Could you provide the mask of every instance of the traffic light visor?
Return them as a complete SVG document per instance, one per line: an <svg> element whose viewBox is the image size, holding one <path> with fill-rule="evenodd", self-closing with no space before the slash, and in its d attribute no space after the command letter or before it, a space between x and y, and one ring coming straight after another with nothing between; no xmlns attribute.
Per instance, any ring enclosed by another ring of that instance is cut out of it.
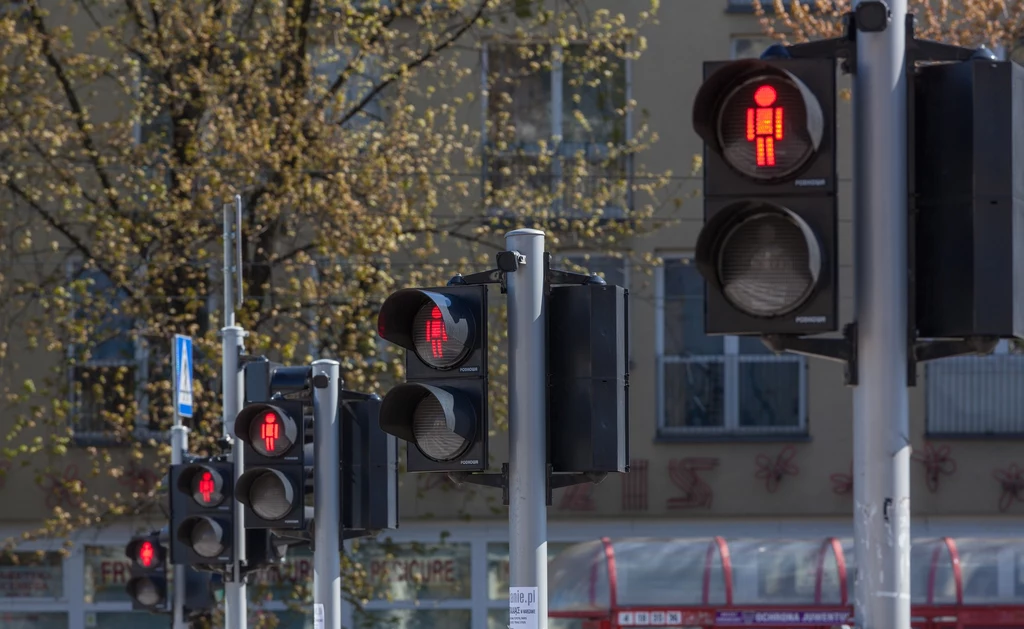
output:
<svg viewBox="0 0 1024 629"><path fill-rule="evenodd" d="M286 455L298 439L298 422L303 418L292 418L280 408L269 404L251 404L242 409L235 421L235 435L250 445L260 455L273 458Z"/></svg>
<svg viewBox="0 0 1024 629"><path fill-rule="evenodd" d="M417 383L406 383L395 387L387 394L381 404L380 413L382 430L408 442L415 444L424 455L435 461L447 461L456 459L463 454L476 436L477 420L469 403L443 388Z"/></svg>
<svg viewBox="0 0 1024 629"><path fill-rule="evenodd" d="M719 153L730 167L743 176L759 181L785 180L796 176L820 147L824 132L824 116L820 104L814 95L798 78L782 69L759 60L743 60L728 65L715 72L701 87L694 104L694 128L710 147Z"/></svg>
<svg viewBox="0 0 1024 629"><path fill-rule="evenodd" d="M207 558L218 558L226 548L223 527L217 521L207 517L194 517L186 520L179 528L177 533L179 541L189 545L197 555Z"/></svg>
<svg viewBox="0 0 1024 629"><path fill-rule="evenodd" d="M806 302L817 286L823 269L822 251L817 237L809 225L795 213L783 207L766 203L744 203L724 210L708 221L698 240L697 249L698 268L706 280L720 287L727 300L737 309L749 315L768 318L788 314Z"/></svg>
<svg viewBox="0 0 1024 629"><path fill-rule="evenodd" d="M392 294L382 305L378 318L378 334L382 338L414 352L423 363L435 369L443 370L455 368L465 360L472 350L476 324L470 312L461 306L457 297L436 291L417 289L402 289Z"/></svg>
<svg viewBox="0 0 1024 629"><path fill-rule="evenodd" d="M225 501L224 491L224 479L219 471L202 465L193 465L183 471L178 480L179 490L189 494L196 503L204 507L217 507Z"/></svg>

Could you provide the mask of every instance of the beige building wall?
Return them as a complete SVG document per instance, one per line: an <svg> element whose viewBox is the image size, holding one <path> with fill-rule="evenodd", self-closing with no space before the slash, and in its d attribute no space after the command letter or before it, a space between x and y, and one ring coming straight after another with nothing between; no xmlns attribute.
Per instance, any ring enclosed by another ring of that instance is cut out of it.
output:
<svg viewBox="0 0 1024 629"><path fill-rule="evenodd" d="M727 11L727 0L662 2L658 25L645 29L649 50L629 68L630 91L661 140L638 159L638 171L674 173L656 198L658 230L629 240L628 284L631 307L630 437L632 472L595 485L554 491L552 518L650 518L654 519L839 517L851 514L851 390L843 385L842 366L821 360L742 353L753 344L735 338L714 340L720 349L695 359L693 351L669 352L666 339L687 333L681 344L700 343L700 321L680 319L680 302L697 305L685 312L700 312L698 290L683 298L666 292L667 277L695 277L683 262L692 250L702 222L701 178L691 175L693 158L703 150L690 125L690 104L702 78L702 60L757 54L765 44L756 18L746 11ZM1018 517L1024 510L1017 496L1024 487L1024 465L1017 439L1024 435L1024 396L1018 391L1024 356L1006 354L987 358L961 358L918 369L918 386L911 390L911 441L914 448L912 506L917 516ZM402 519L506 518L499 491L468 486L458 489L436 475L403 476ZM687 406L723 407L731 418L759 416L736 408L760 392L784 390L779 370L786 370L798 390L787 394L801 411L790 416L797 429L695 431L666 425L666 416L688 422ZM840 100L839 111L842 312L845 322L852 318L851 130L849 100ZM31 469L9 471L2 491L17 508L0 511L3 522L30 522L44 516L54 499ZM750 356L764 365L754 392L740 393ZM30 347L13 345L12 361L26 367L22 376L38 372ZM91 453L76 448L60 463L85 475ZM499 468L508 449L504 433L491 436L494 467ZM718 382L727 394L700 384L715 364L728 374ZM665 370L673 370L691 389L667 386ZM642 263L645 253L669 260L665 265ZM632 10L630 2L605 0L614 10ZM494 289L491 304L501 304L502 296ZM480 119L468 110L466 120ZM692 368L672 367L688 361Z"/></svg>

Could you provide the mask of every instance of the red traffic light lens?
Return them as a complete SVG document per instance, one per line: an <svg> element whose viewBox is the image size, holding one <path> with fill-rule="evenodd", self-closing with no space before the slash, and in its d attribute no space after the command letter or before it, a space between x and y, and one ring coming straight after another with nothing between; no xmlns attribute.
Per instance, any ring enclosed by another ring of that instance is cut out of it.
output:
<svg viewBox="0 0 1024 629"><path fill-rule="evenodd" d="M469 325L453 326L446 322L440 308L432 302L427 302L421 306L413 321L413 340L417 356L430 367L437 369L449 369L455 367L465 359L471 349L468 343Z"/></svg>
<svg viewBox="0 0 1024 629"><path fill-rule="evenodd" d="M718 114L717 131L724 158L739 173L760 180L781 179L795 174L815 152L816 146L808 130L808 108L801 90L793 83L781 77L763 76L749 80L732 90L723 100Z"/></svg>
<svg viewBox="0 0 1024 629"><path fill-rule="evenodd" d="M267 411L256 418L251 424L249 430L249 437L252 447L263 456L273 457L280 456L289 450L293 444L287 433L284 423L285 419L273 411Z"/></svg>
<svg viewBox="0 0 1024 629"><path fill-rule="evenodd" d="M138 556L137 560L140 565L146 568L151 568L158 564L158 559L155 546L149 541L144 541L139 547Z"/></svg>
<svg viewBox="0 0 1024 629"><path fill-rule="evenodd" d="M193 498L198 504L208 507L214 507L219 505L224 501L224 496L221 490L222 482L219 476L220 475L205 469L194 474L191 485Z"/></svg>

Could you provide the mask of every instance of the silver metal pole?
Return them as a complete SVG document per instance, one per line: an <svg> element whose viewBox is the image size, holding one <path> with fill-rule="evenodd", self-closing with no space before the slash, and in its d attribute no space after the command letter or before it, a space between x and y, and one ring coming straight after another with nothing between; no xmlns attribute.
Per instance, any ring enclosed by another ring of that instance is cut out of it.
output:
<svg viewBox="0 0 1024 629"><path fill-rule="evenodd" d="M338 361L320 358L312 363L314 430L314 461L315 465L314 494L316 521L314 528L314 623L315 629L341 629L341 602L340 537L338 528L341 521L340 484L340 419L338 411L338 402L341 388L340 365Z"/></svg>
<svg viewBox="0 0 1024 629"><path fill-rule="evenodd" d="M547 629L547 537L546 488L547 484L546 393L546 319L544 255L545 247L544 232L532 229L517 229L506 234L506 249L517 252L525 258L516 271L507 274L509 366L509 528L510 550L510 611L524 626ZM535 614L536 624L528 617Z"/></svg>
<svg viewBox="0 0 1024 629"><path fill-rule="evenodd" d="M231 223L236 214L233 207L228 204L223 207L224 267L224 311L225 327L221 329L222 345L222 363L223 435L232 442L232 455L236 480L244 472L243 450L240 443L234 439L234 422L244 402L244 374L239 368L239 357L243 353L245 330L235 325L235 294L232 288L232 251L231 247L232 233ZM241 567L246 558L245 545L244 510L242 503L235 501L235 526L233 540L236 551L236 560L233 566L233 580L225 585L225 629L245 629L247 625L247 597L246 586L242 578ZM237 269L241 284L241 267Z"/></svg>
<svg viewBox="0 0 1024 629"><path fill-rule="evenodd" d="M887 0L892 18L884 32L857 32L857 61L854 79L855 150L854 201L856 292L856 318L858 326L858 385L854 390L854 526L857 578L854 587L855 624L862 629L910 629L910 453L907 372L907 276L898 270L907 268L907 105L906 46L904 25L907 8L907 0Z"/></svg>
<svg viewBox="0 0 1024 629"><path fill-rule="evenodd" d="M186 599L185 576L186 566L178 563L174 567L173 576L174 580L173 587L172 629L188 629L188 624L185 618L184 610ZM183 463L184 455L188 450L188 439L189 429L181 424L181 418L177 411L177 401L173 404L174 410L174 424L170 430L171 448L171 462L173 466ZM171 373L177 374L177 364Z"/></svg>

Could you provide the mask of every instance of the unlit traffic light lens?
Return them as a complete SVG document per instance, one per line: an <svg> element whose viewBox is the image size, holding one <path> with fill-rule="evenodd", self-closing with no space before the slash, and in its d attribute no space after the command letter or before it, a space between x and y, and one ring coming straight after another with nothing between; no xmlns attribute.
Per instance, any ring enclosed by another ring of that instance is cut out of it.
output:
<svg viewBox="0 0 1024 629"><path fill-rule="evenodd" d="M717 125L717 131L724 158L738 172L758 180L768 180L787 177L799 170L814 153L817 148L808 131L807 107L800 89L794 84L779 77L758 77L741 84L723 99Z"/></svg>
<svg viewBox="0 0 1024 629"><path fill-rule="evenodd" d="M292 510L292 490L286 477L271 471L267 471L254 480L249 490L249 497L252 510L261 518L268 520L278 520L285 517Z"/></svg>
<svg viewBox="0 0 1024 629"><path fill-rule="evenodd" d="M416 353L423 362L435 369L449 369L456 366L464 360L471 349L468 343L468 325L450 326L445 322L441 309L432 302L427 302L419 310L413 320L413 338Z"/></svg>
<svg viewBox="0 0 1024 629"><path fill-rule="evenodd" d="M195 501L201 505L211 507L217 506L223 502L224 498L220 488L221 485L219 477L209 470L203 470L193 475L192 486L192 494Z"/></svg>
<svg viewBox="0 0 1024 629"><path fill-rule="evenodd" d="M251 423L249 430L250 443L255 450L264 456L278 456L287 451L293 444L287 433L282 418L275 412L269 411L262 414Z"/></svg>
<svg viewBox="0 0 1024 629"><path fill-rule="evenodd" d="M421 400L413 414L413 432L417 447L428 457L437 461L446 461L451 460L462 454L467 445L467 440L448 429L445 413L438 399L429 394Z"/></svg>
<svg viewBox="0 0 1024 629"><path fill-rule="evenodd" d="M220 527L210 520L204 518L195 523L191 531L190 540L194 552L203 557L212 558L219 556L224 549Z"/></svg>
<svg viewBox="0 0 1024 629"><path fill-rule="evenodd" d="M816 285L821 269L820 253L814 236L806 226L798 224L794 218L783 213L765 212L751 216L734 227L721 241L718 258L718 273L724 295L734 306L751 315L766 317L779 316L790 312L805 302Z"/></svg>
<svg viewBox="0 0 1024 629"><path fill-rule="evenodd" d="M134 597L139 604L146 606L154 606L159 604L163 600L163 595L159 587L150 578L139 578L134 583Z"/></svg>

